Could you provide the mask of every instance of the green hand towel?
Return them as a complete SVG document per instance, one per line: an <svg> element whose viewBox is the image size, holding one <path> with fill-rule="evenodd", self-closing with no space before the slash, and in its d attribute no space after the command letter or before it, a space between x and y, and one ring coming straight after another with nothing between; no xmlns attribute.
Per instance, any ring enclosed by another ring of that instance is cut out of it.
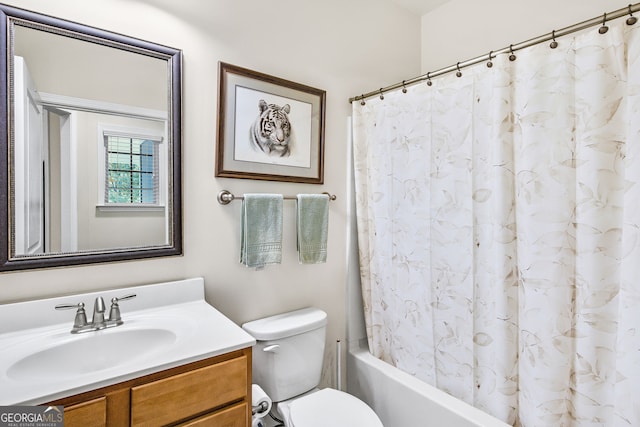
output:
<svg viewBox="0 0 640 427"><path fill-rule="evenodd" d="M282 252L283 195L277 194L245 194L242 205L241 220L241 253L240 262L248 267L254 267L258 268L270 264L281 264Z"/></svg>
<svg viewBox="0 0 640 427"><path fill-rule="evenodd" d="M314 264L326 262L327 254L328 221L329 205L329 196L325 194L299 194L297 197L297 240L298 256L300 264Z"/></svg>

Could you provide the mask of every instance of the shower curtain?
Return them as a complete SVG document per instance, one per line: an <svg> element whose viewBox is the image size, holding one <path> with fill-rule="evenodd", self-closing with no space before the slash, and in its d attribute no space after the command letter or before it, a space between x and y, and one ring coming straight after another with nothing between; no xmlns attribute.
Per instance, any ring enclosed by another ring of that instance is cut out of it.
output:
<svg viewBox="0 0 640 427"><path fill-rule="evenodd" d="M515 62L500 54L490 67L481 64L462 70L462 76L449 75L433 80L433 86L422 83L353 105L354 166L362 289L370 351L378 357L514 426L640 426L640 27L612 21L604 35L594 28L559 39L557 49L543 43L517 52Z"/></svg>

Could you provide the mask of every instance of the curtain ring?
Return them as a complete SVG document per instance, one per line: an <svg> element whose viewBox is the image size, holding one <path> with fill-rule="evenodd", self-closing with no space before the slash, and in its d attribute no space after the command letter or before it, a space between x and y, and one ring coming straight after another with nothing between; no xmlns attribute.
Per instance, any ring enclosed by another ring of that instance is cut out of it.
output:
<svg viewBox="0 0 640 427"><path fill-rule="evenodd" d="M405 85L405 80L403 80L402 83L402 91L403 93L407 93L407 89Z"/></svg>
<svg viewBox="0 0 640 427"><path fill-rule="evenodd" d="M427 84L428 86L432 86L433 83L432 82L430 76L430 72L428 72L427 75Z"/></svg>
<svg viewBox="0 0 640 427"><path fill-rule="evenodd" d="M384 100L383 89L384 88L380 88L379 90L380 94L380 96L379 96L381 100Z"/></svg>
<svg viewBox="0 0 640 427"><path fill-rule="evenodd" d="M607 15L608 14L604 13L602 25L598 30L599 34L606 34L609 28L606 24L607 18L606 20Z"/></svg>
<svg viewBox="0 0 640 427"><path fill-rule="evenodd" d="M509 48L510 50L509 60L513 62L514 61L515 61L517 57L516 56L514 53L513 48L513 44L511 44Z"/></svg>
<svg viewBox="0 0 640 427"><path fill-rule="evenodd" d="M460 63L459 61L456 65L457 70L456 75L457 77L461 77L462 75L462 71L461 73L459 65Z"/></svg>
<svg viewBox="0 0 640 427"><path fill-rule="evenodd" d="M490 51L488 58L488 61L486 65L489 68L493 67L492 58L493 51Z"/></svg>
<svg viewBox="0 0 640 427"><path fill-rule="evenodd" d="M366 104L364 94L361 95L361 101L360 103L363 107Z"/></svg>
<svg viewBox="0 0 640 427"><path fill-rule="evenodd" d="M626 23L628 25L633 25L637 22L637 18L633 16L632 11L632 6L630 3L628 7L629 11L629 18L627 18Z"/></svg>
<svg viewBox="0 0 640 427"><path fill-rule="evenodd" d="M550 44L550 48L552 49L556 49L558 47L558 43L555 39L555 30L553 30L552 33L552 42Z"/></svg>

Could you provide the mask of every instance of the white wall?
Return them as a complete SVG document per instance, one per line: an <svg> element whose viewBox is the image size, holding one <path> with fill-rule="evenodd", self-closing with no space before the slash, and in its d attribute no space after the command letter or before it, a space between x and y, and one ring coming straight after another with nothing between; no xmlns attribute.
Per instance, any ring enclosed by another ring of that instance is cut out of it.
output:
<svg viewBox="0 0 640 427"><path fill-rule="evenodd" d="M422 74L436 70L483 55L488 55L490 51L497 50L549 33L553 30L570 26L627 6L631 2L624 0L489 0L452 0L422 17Z"/></svg>
<svg viewBox="0 0 640 427"><path fill-rule="evenodd" d="M183 162L184 256L149 260L0 274L0 303L198 276L204 276L208 301L238 323L283 311L310 305L318 306L329 313L328 354L333 354L333 343L345 335L347 188L347 143L346 118L351 114L348 98L420 72L420 20L387 0L304 0L247 1L243 0L4 0L9 4L182 49L184 54L183 109ZM323 186L214 178L218 61L223 61L326 90L325 182ZM338 196L330 210L328 263L301 267L296 256L294 203L285 203L283 263L257 272L239 265L239 201L223 207L216 202L216 195L223 188L238 194L249 192L274 192L287 194L328 191Z"/></svg>

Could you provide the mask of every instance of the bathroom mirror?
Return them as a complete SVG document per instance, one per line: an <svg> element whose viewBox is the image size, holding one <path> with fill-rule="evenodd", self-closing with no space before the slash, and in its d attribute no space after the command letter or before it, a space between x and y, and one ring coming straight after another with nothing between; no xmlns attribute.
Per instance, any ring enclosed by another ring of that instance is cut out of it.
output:
<svg viewBox="0 0 640 427"><path fill-rule="evenodd" d="M62 266L176 255L182 254L181 172L181 51L164 46L17 8L0 4L0 131L0 203L0 271Z"/></svg>

